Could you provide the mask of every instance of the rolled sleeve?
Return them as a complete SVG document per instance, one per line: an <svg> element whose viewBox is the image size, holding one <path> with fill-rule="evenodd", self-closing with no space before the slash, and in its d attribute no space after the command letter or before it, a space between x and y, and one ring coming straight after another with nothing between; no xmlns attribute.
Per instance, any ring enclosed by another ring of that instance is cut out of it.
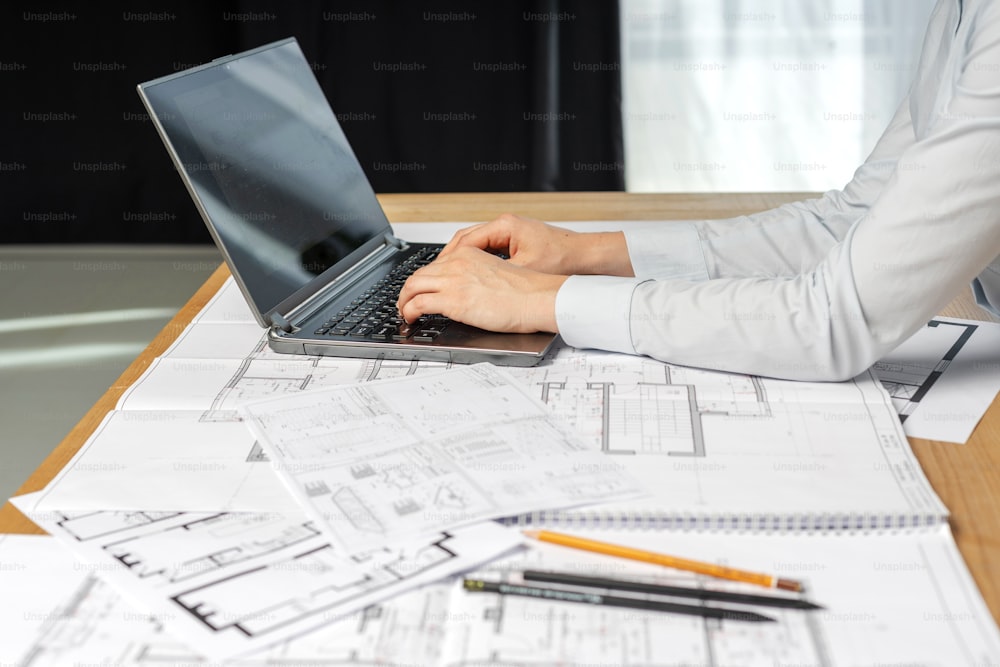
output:
<svg viewBox="0 0 1000 667"><path fill-rule="evenodd" d="M660 279L675 279L698 282L710 279L698 231L692 222L664 222L662 227L631 230L625 231L625 238L634 274L638 277Z"/></svg>
<svg viewBox="0 0 1000 667"><path fill-rule="evenodd" d="M556 318L560 334L566 343L574 347L600 349L631 354L636 354L632 341L630 327L630 316L632 296L636 287L644 279L603 276L577 276L568 278L558 291L556 299Z"/></svg>

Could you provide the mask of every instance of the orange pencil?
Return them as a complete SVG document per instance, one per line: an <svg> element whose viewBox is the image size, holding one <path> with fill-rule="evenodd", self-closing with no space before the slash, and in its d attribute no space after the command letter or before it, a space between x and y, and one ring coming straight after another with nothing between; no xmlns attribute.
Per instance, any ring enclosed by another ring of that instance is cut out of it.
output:
<svg viewBox="0 0 1000 667"><path fill-rule="evenodd" d="M632 548L544 530L525 530L522 534L537 540L572 548L674 568L720 578L744 582L766 587L798 592L804 590L801 582L776 577L771 575L753 572Z"/></svg>

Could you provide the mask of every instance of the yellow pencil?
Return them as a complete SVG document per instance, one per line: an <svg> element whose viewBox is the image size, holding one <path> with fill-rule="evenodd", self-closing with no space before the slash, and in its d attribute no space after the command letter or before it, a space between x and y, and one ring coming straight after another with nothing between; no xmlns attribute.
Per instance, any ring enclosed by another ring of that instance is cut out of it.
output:
<svg viewBox="0 0 1000 667"><path fill-rule="evenodd" d="M801 582L753 572L632 548L544 530L524 530L524 535L533 539L572 548L674 568L720 578L744 582L766 587L798 592L804 590Z"/></svg>

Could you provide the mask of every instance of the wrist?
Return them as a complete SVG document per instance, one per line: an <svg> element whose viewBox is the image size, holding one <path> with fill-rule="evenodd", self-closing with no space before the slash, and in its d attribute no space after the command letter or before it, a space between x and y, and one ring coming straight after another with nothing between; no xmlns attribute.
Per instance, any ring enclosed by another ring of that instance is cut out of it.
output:
<svg viewBox="0 0 1000 667"><path fill-rule="evenodd" d="M558 325L556 315L556 301L558 292L569 276L548 274L539 274L538 278L539 282L533 296L532 302L529 306L529 311L531 315L531 322L525 329L533 331L543 331L558 333Z"/></svg>
<svg viewBox="0 0 1000 667"><path fill-rule="evenodd" d="M624 233L619 232L598 232L582 234L580 246L576 249L577 265L571 273L582 274L632 277L634 275Z"/></svg>

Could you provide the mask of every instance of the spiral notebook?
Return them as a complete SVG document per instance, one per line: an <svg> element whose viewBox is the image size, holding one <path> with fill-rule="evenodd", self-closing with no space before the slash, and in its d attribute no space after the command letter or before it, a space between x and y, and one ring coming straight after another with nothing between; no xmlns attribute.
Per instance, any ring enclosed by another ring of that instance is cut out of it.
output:
<svg viewBox="0 0 1000 667"><path fill-rule="evenodd" d="M510 518L510 523L708 530L873 530L931 526L946 521L949 512L929 484L911 450L888 395L871 371L844 383L797 383L670 367L678 383L659 385L646 381L629 386L608 376L591 357L588 370L574 369L572 373L588 375L590 388L603 386L602 402L593 401L591 409L604 411L591 436L594 447L603 450L606 470L624 471L636 478L649 494L645 498L559 511L549 511ZM549 405L586 430L585 411L577 400L569 409L559 399L559 358L540 368L516 375L537 385L550 384ZM641 362L616 361L618 378L625 372L649 374ZM745 379L747 391L739 389Z"/></svg>

